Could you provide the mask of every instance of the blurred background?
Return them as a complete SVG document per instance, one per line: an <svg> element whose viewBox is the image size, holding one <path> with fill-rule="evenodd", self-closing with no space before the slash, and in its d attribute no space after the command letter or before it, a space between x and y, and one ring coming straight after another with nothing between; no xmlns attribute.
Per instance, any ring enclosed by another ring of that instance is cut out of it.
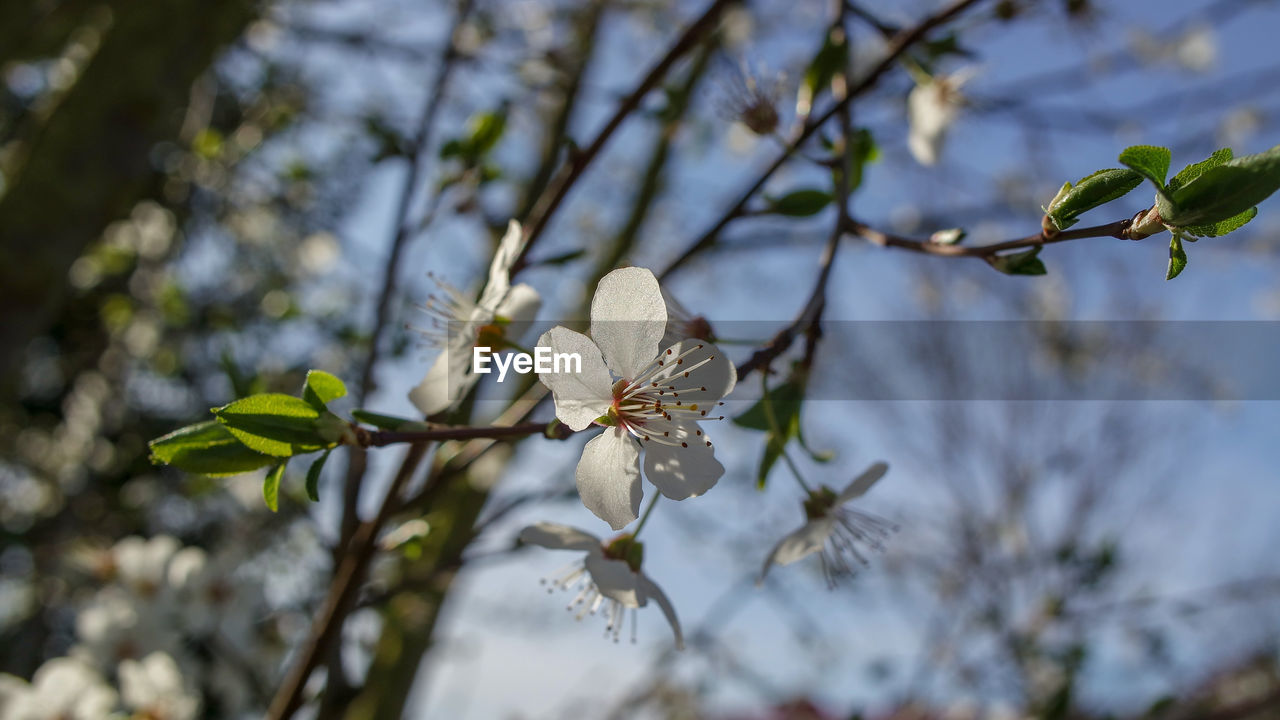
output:
<svg viewBox="0 0 1280 720"><path fill-rule="evenodd" d="M476 290L509 217L521 219L709 0L274 0L246 1L7 0L0 15L0 717L261 718L305 636L358 520L373 516L397 471L414 474L334 647L306 687L302 718L1280 718L1280 459L1273 348L1251 346L1247 332L1208 349L1190 327L1267 328L1280 316L1280 206L1272 199L1242 231L1188 246L1188 270L1166 283L1167 240L1080 239L1047 247L1045 277L1004 276L976 259L922 256L848 237L839 246L801 418L806 449L791 445L795 473L839 489L874 460L891 470L858 507L899 527L859 575L828 589L815 557L755 579L768 549L803 520L803 493L784 463L763 474L764 433L725 421L711 427L726 474L706 497L662 505L645 531L645 570L674 601L689 648L679 653L656 609L641 610L636 643L603 641L598 617L577 622L541 585L572 558L515 544L520 527L546 519L608 534L573 493L581 440L500 442L435 492L439 463L397 447L333 455L313 505L303 491L304 464L290 465L276 514L262 504L262 473L211 479L149 464L146 442L238 397L261 391L297 392L309 367L343 377L353 394L336 406L414 417L407 395L433 360L424 305L442 282ZM994 0L974 3L922 36L851 107L867 160L849 212L872 227L914 237L962 227L971 245L1033 235L1058 187L1107 166L1127 144L1168 145L1175 170L1223 146L1254 154L1280 140L1280 4L1272 0ZM598 278L623 263L665 270L759 178L812 106L829 107L831 91L811 75L835 21L846 28L854 80L870 73L897 36L945 7L934 1L753 0L727 6L619 129L549 223L517 277L543 293L543 321L582 319ZM739 363L805 306L836 211L770 213L766 198L831 184L820 137L775 172L750 207L664 278L664 288L713 325ZM907 98L933 82L947 133L921 148ZM489 382L453 421L487 424L514 394ZM1011 321L1019 340L960 352L974 321ZM1146 186L1084 219L1088 225L1125 219L1151 204ZM1215 369L1215 349L1225 364L1253 359L1262 381ZM768 380L781 385L801 342ZM1126 364L1092 376L1102 355ZM1163 337L1156 353L1139 326Z"/></svg>

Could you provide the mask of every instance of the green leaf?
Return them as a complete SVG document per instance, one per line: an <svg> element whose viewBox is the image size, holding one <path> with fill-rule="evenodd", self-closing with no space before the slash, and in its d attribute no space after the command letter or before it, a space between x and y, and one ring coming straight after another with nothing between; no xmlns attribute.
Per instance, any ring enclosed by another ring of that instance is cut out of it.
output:
<svg viewBox="0 0 1280 720"><path fill-rule="evenodd" d="M253 450L278 457L286 457L321 449L329 444L320 434L318 424L320 413L313 405L299 398L279 393L269 393L250 396L213 410L214 414L238 440Z"/></svg>
<svg viewBox="0 0 1280 720"><path fill-rule="evenodd" d="M805 117L812 111L813 102L817 97L831 82L837 74L844 74L848 65L848 47L843 30L839 28L833 28L827 35L824 43L806 69L797 96L796 111L798 116Z"/></svg>
<svg viewBox="0 0 1280 720"><path fill-rule="evenodd" d="M309 498L312 502L319 502L318 487L318 483L324 466L331 452L327 451L311 464L306 477L306 491Z"/></svg>
<svg viewBox="0 0 1280 720"><path fill-rule="evenodd" d="M578 259L586 255L586 249L579 249L558 254L534 261L529 264L532 266L554 266L563 265Z"/></svg>
<svg viewBox="0 0 1280 720"><path fill-rule="evenodd" d="M1280 145L1265 152L1237 158L1223 164L1208 168L1174 192L1166 202L1158 202L1157 207L1164 222L1175 227L1205 226L1236 218L1267 198L1280 188Z"/></svg>
<svg viewBox="0 0 1280 720"><path fill-rule="evenodd" d="M770 203L767 212L793 217L811 216L820 212L833 201L832 193L816 189L801 189L777 198L765 198Z"/></svg>
<svg viewBox="0 0 1280 720"><path fill-rule="evenodd" d="M233 475L254 470L275 462L275 458L251 450L233 436L228 429L215 420L204 422L184 427L149 442L150 459L153 464L166 464L188 472L217 477Z"/></svg>
<svg viewBox="0 0 1280 720"><path fill-rule="evenodd" d="M1216 237L1228 234L1251 221L1257 214L1257 208L1253 207L1243 213L1210 225L1189 226L1181 229L1194 235L1204 237Z"/></svg>
<svg viewBox="0 0 1280 720"><path fill-rule="evenodd" d="M1168 148L1157 146L1150 146L1140 145L1127 148L1119 155L1119 162L1136 171L1153 183L1161 195L1166 194L1165 181L1171 160L1171 153Z"/></svg>
<svg viewBox="0 0 1280 720"><path fill-rule="evenodd" d="M732 421L740 426L767 432L763 456L757 473L757 484L760 489L764 487L770 470L781 456L787 443L800 435L800 411L804 396L805 383L800 371L795 369L790 379L770 390L766 385L761 400Z"/></svg>
<svg viewBox="0 0 1280 720"><path fill-rule="evenodd" d="M1037 246L1026 251L996 256L988 258L988 263L999 272L1010 275L1045 275L1047 271L1042 261L1037 257L1044 246Z"/></svg>
<svg viewBox="0 0 1280 720"><path fill-rule="evenodd" d="M421 423L421 421L382 414L360 409L353 409L350 414L356 420L362 423L386 430L396 430L401 429L406 425L413 423Z"/></svg>
<svg viewBox="0 0 1280 720"><path fill-rule="evenodd" d="M281 462L272 469L264 478L263 493L264 500L268 508L273 512L277 512L278 508L278 503L279 491L285 468L287 462Z"/></svg>
<svg viewBox="0 0 1280 720"><path fill-rule="evenodd" d="M325 410L329 402L347 395L347 389L345 385L339 378L325 371L313 369L308 371L304 385L303 396L304 400L320 411Z"/></svg>
<svg viewBox="0 0 1280 720"><path fill-rule="evenodd" d="M1101 205L1120 198L1141 184L1144 175L1129 169L1103 169L1084 177L1073 186L1067 183L1046 209L1046 214L1058 230L1064 230L1076 223L1078 216Z"/></svg>
<svg viewBox="0 0 1280 720"><path fill-rule="evenodd" d="M849 182L849 192L855 191L862 185L865 165L876 161L879 157L879 149L869 129L859 128L852 135L848 143L847 149L850 175Z"/></svg>
<svg viewBox="0 0 1280 720"><path fill-rule="evenodd" d="M1224 148L1214 152L1206 160L1186 166L1170 180L1166 188L1168 193L1173 194L1179 188L1197 178L1207 170L1230 161L1234 157L1231 148Z"/></svg>
<svg viewBox="0 0 1280 720"><path fill-rule="evenodd" d="M1170 243L1169 260L1166 277L1166 280L1171 280L1179 275L1185 268L1187 264L1187 256L1184 250L1180 234L1174 232Z"/></svg>

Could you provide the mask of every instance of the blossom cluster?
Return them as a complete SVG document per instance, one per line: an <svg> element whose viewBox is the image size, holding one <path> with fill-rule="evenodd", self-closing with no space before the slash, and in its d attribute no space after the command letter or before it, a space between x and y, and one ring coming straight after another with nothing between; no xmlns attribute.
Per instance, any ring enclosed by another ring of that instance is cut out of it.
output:
<svg viewBox="0 0 1280 720"><path fill-rule="evenodd" d="M266 610L261 585L237 572L243 548L226 547L214 556L165 534L150 538L126 537L110 548L78 552L73 561L101 584L78 611L75 621L76 642L64 656L47 660L29 681L0 674L0 717L15 720L59 719L98 720L108 717L146 718L150 720L190 720L204 716L214 704L220 716L237 717L261 704L254 684L257 678L273 676L281 656L280 647L254 620Z"/></svg>

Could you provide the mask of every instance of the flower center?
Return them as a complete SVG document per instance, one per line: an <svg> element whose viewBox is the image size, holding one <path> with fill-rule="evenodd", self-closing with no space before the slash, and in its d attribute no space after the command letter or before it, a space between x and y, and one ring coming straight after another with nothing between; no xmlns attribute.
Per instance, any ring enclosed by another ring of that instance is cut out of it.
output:
<svg viewBox="0 0 1280 720"><path fill-rule="evenodd" d="M725 416L709 417L708 407L714 408L715 403L686 402L680 398L682 393L707 392L708 387L694 384L691 374L716 358L715 354L697 361L686 362L690 355L705 346L700 343L676 353L673 347L663 352L633 379L619 379L612 387L612 403L601 424L620 427L639 440L673 446L689 447L689 441L704 442L709 448L711 444L696 425L696 421L703 419L723 420ZM691 438L672 438L673 425L688 422L696 434Z"/></svg>
<svg viewBox="0 0 1280 720"><path fill-rule="evenodd" d="M638 573L640 570L643 558L643 544L635 540L633 534L622 534L602 546L603 553L608 558L625 562L632 571Z"/></svg>
<svg viewBox="0 0 1280 720"><path fill-rule="evenodd" d="M832 488L824 485L818 489L810 492L808 497L803 503L805 513L808 520L815 520L827 516L835 505L838 495Z"/></svg>

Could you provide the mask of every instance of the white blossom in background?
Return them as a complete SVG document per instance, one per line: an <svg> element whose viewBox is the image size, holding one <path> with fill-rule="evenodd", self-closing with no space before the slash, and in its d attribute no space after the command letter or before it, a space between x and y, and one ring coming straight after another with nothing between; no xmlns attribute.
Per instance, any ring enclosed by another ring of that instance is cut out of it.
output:
<svg viewBox="0 0 1280 720"><path fill-rule="evenodd" d="M474 302L461 290L437 280L442 296L428 299L427 310L433 317L434 329L427 336L442 349L420 384L408 395L417 409L426 416L450 409L478 380L471 367L474 347L489 347L496 352L510 339L505 337L506 328L513 323L527 323L534 319L541 304L541 298L535 289L526 284L510 285L510 270L526 244L520 224L512 219L490 265L488 279L478 301Z"/></svg>
<svg viewBox="0 0 1280 720"><path fill-rule="evenodd" d="M637 610L652 600L659 606L672 628L677 649L683 649L683 635L674 607L660 587L641 571L642 546L629 535L620 536L606 546L599 538L579 529L563 525L545 522L524 528L519 536L521 541L550 549L582 551L586 556L550 583L549 592L557 588L578 593L566 608L571 611L577 610L577 619L596 614L603 608L606 621L606 635L619 642L627 610L631 610L632 626L631 641L636 642Z"/></svg>
<svg viewBox="0 0 1280 720"><path fill-rule="evenodd" d="M888 470L887 464L879 461L867 469L839 493L825 486L811 492L804 504L806 521L800 528L785 536L772 550L764 562L760 578L761 583L773 565L788 565L815 553L821 553L822 569L829 586L833 586L837 580L855 574L858 565L867 565L867 558L861 548L877 551L883 550L883 542L896 528L893 524L875 516L842 506L866 493Z"/></svg>
<svg viewBox="0 0 1280 720"><path fill-rule="evenodd" d="M165 535L159 535L148 540L134 536L121 539L111 550L111 561L115 581L138 598L149 602L164 602L169 600L167 578L168 566L174 555L182 546L176 538Z"/></svg>
<svg viewBox="0 0 1280 720"><path fill-rule="evenodd" d="M957 119L966 100L959 90L976 74L974 68L966 68L949 75L937 75L917 84L908 95L908 120L909 124L908 147L913 157L923 165L932 166L939 160L948 130Z"/></svg>
<svg viewBox="0 0 1280 720"><path fill-rule="evenodd" d="M712 488L725 472L698 421L724 417L709 415L736 384L735 366L709 341L684 340L660 351L659 343L666 330L668 317L665 302L652 271L630 266L610 272L599 283L591 307L590 337L558 325L542 335L537 345L581 358L581 372L540 373L540 380L552 391L558 420L578 432L595 423L605 430L586 444L576 470L577 489L585 506L617 531L637 518L642 497L640 455L644 448L644 474L662 494L677 501L697 496Z"/></svg>
<svg viewBox="0 0 1280 720"><path fill-rule="evenodd" d="M36 671L29 685L10 676L0 675L0 716L7 720L104 720L114 711L118 703L118 695L92 667L77 659L61 657L48 660Z"/></svg>
<svg viewBox="0 0 1280 720"><path fill-rule="evenodd" d="M126 707L134 711L135 715L152 720L193 720L198 716L201 705L201 698L185 681L177 663L171 656L156 651L141 660L126 660L120 663L118 670L121 696Z"/></svg>

